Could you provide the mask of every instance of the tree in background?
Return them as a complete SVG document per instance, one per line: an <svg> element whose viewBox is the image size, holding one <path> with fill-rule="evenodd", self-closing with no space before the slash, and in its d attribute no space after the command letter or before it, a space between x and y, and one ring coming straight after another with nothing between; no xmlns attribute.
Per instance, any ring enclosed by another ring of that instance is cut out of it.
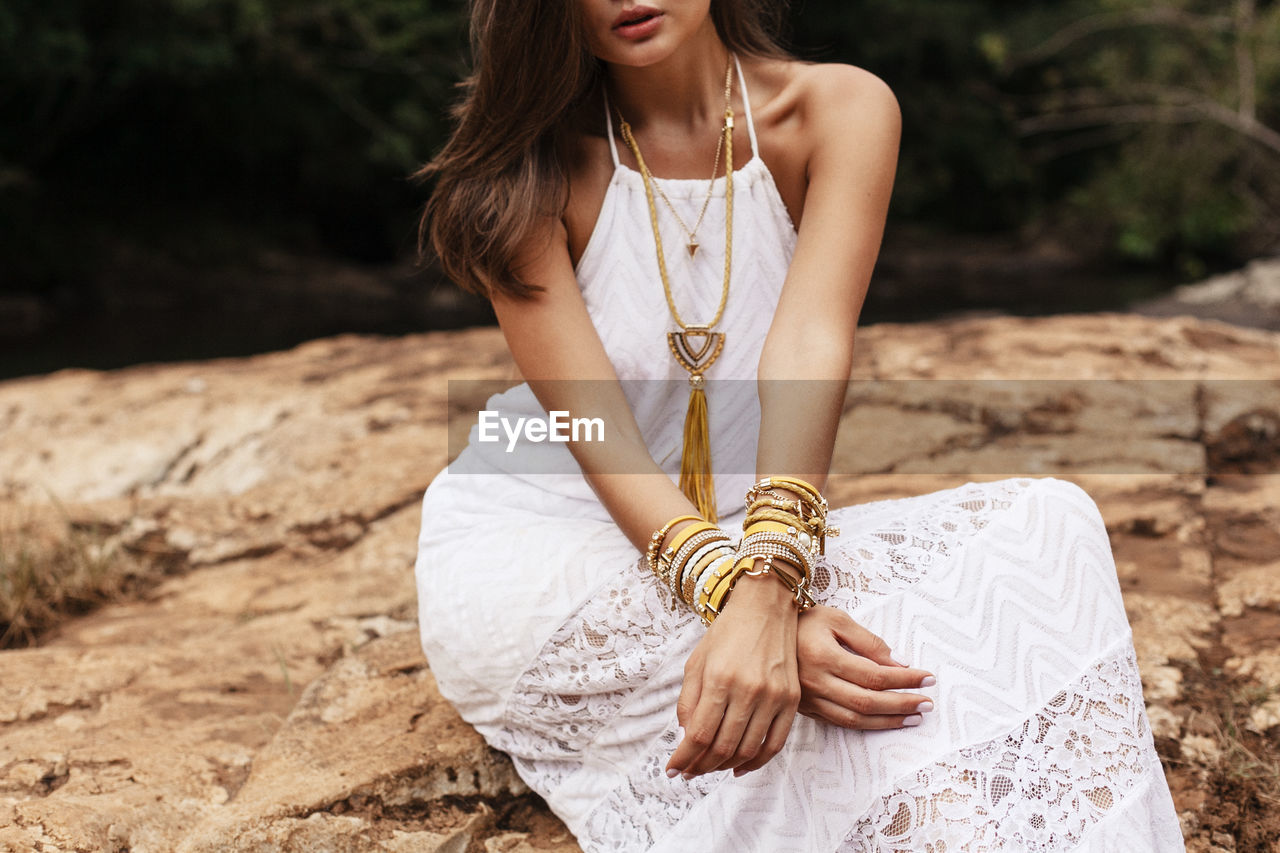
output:
<svg viewBox="0 0 1280 853"><path fill-rule="evenodd" d="M1203 257L1244 256L1280 251L1280 83L1280 3L1251 0L1185 0L1157 3L1134 0L1089 1L1031 7L1004 28L987 33L981 44L999 72L1031 168L1041 172L1046 186L1059 188L1063 205L1050 216L1056 225L1139 261L1175 261L1188 276L1203 273Z"/></svg>

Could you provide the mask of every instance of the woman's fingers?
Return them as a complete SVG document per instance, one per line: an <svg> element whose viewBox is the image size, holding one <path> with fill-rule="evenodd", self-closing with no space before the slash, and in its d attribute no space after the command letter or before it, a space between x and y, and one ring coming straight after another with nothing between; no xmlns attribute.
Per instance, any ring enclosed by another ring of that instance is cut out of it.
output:
<svg viewBox="0 0 1280 853"><path fill-rule="evenodd" d="M701 698L685 726L685 735L667 765L669 777L682 773L688 778L712 771L734 769L746 764L761 766L781 750L791 726L799 699L799 690L778 696L753 690L736 694L726 689L703 685L700 694Z"/></svg>
<svg viewBox="0 0 1280 853"><path fill-rule="evenodd" d="M837 653L827 669L830 673L840 679L873 691L902 690L910 690L932 685L931 675L925 671L908 667L888 666L878 664L856 654L846 653Z"/></svg>
<svg viewBox="0 0 1280 853"><path fill-rule="evenodd" d="M832 614L831 629L839 641L850 650L883 666L890 667L907 668L907 663L894 659L891 649L884 640L856 622L844 611L835 610ZM910 670L915 672L923 672L919 670ZM922 677L929 674L922 673Z"/></svg>
<svg viewBox="0 0 1280 853"><path fill-rule="evenodd" d="M698 775L718 769L726 765L732 766L740 748L744 741L744 736L754 715L752 705L738 700L729 705L720 721L720 725L710 745L690 763L685 772L692 775Z"/></svg>
<svg viewBox="0 0 1280 853"><path fill-rule="evenodd" d="M815 680L807 694L814 698L820 698L864 716L887 715L909 715L917 713L927 713L933 709L933 702L929 697L918 694L897 692L890 689L870 689L857 682L852 682L829 674Z"/></svg>
<svg viewBox="0 0 1280 853"><path fill-rule="evenodd" d="M678 723L687 729L701 695L703 663L701 657L696 650L689 659L684 670L680 694L676 706Z"/></svg>
<svg viewBox="0 0 1280 853"><path fill-rule="evenodd" d="M823 698L809 697L803 705L802 712L808 716L817 718L841 727L860 730L884 730L919 725L923 720L921 713L907 714L864 714L842 706Z"/></svg>
<svg viewBox="0 0 1280 853"><path fill-rule="evenodd" d="M698 761L717 740L727 707L727 694L702 691L696 707L690 709L688 718L684 724L685 736L678 745L667 765L667 775L673 777L678 774L691 772L694 762ZM691 679L686 675L685 684Z"/></svg>
<svg viewBox="0 0 1280 853"><path fill-rule="evenodd" d="M725 770L734 769L760 756L764 748L764 744L773 721L783 714L770 712L768 708L757 708L744 728L743 733L735 751L728 759L715 766L708 768L708 770Z"/></svg>
<svg viewBox="0 0 1280 853"><path fill-rule="evenodd" d="M784 745L794 720L794 713L781 713L774 717L758 754L752 759L734 769L735 777L760 768L780 752Z"/></svg>

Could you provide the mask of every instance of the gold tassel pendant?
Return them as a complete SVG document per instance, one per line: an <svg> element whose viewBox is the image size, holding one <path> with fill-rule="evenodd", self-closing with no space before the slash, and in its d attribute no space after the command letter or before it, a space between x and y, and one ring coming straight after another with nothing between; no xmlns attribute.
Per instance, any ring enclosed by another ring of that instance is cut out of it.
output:
<svg viewBox="0 0 1280 853"><path fill-rule="evenodd" d="M680 489L690 500L705 519L713 523L718 521L712 471L708 409L704 388L703 372L717 360L723 350L725 338L724 332L712 332L707 325L686 325L682 332L668 332L669 348L677 360L690 374L689 382L692 388L684 426L681 466Z"/></svg>
<svg viewBox="0 0 1280 853"><path fill-rule="evenodd" d="M713 477L711 467L711 453L707 403L703 385L703 376L695 374L689 379L692 386L684 427L680 482L679 487L695 506L702 517L712 523L718 522Z"/></svg>

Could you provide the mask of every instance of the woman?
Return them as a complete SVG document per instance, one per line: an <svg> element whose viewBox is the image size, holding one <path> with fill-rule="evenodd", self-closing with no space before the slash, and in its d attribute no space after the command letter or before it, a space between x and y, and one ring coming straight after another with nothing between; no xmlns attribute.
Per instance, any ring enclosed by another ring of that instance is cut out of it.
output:
<svg viewBox="0 0 1280 853"><path fill-rule="evenodd" d="M475 67L451 142L420 174L438 179L422 225L450 277L490 298L524 384L490 399L485 408L509 425L563 411L604 423L607 440L540 441L529 431L493 444L477 424L467 448L426 490L416 571L423 647L441 691L569 825L584 850L1181 850L1179 829L1152 742L1105 530L1093 502L1075 485L1052 479L1013 479L828 511L822 499L861 307L878 251L893 181L901 123L895 97L877 77L856 67L798 62L774 45L768 0L474 0L472 10Z"/></svg>

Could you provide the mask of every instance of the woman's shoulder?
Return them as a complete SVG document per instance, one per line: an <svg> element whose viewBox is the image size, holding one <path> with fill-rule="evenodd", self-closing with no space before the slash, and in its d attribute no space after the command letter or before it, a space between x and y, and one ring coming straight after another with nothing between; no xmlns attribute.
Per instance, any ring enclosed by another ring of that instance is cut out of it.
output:
<svg viewBox="0 0 1280 853"><path fill-rule="evenodd" d="M895 158L901 127L901 116L896 99L888 84L870 70L843 63L821 63L795 59L752 59L749 67L744 59L744 70L752 87L751 100L762 153L793 221L799 227L810 185L823 163L836 163L839 170L858 160L879 161Z"/></svg>
<svg viewBox="0 0 1280 853"><path fill-rule="evenodd" d="M870 70L855 65L836 62L816 62L793 58L783 59L768 58L754 60L753 75L763 82L766 98L765 109L771 113L791 115L808 124L823 123L824 119L859 114L867 118L899 113L898 100L887 82Z"/></svg>

